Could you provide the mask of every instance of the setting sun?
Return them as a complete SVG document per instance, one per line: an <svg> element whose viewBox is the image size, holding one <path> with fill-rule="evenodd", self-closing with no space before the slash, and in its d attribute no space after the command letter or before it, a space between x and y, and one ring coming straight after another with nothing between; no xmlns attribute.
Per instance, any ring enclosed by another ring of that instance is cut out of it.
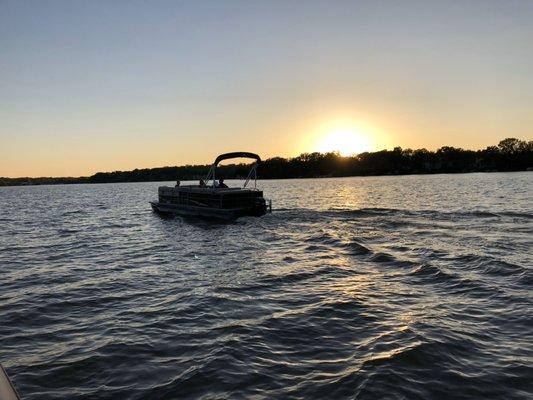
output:
<svg viewBox="0 0 533 400"><path fill-rule="evenodd" d="M373 150L373 146L370 138L366 135L353 130L338 130L326 134L318 141L317 148L318 152L331 152L338 151L343 156L347 156Z"/></svg>

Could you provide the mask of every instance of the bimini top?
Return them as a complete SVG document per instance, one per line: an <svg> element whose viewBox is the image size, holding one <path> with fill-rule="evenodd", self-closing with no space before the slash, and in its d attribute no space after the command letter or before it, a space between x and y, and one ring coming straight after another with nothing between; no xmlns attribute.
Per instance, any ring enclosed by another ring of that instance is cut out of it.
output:
<svg viewBox="0 0 533 400"><path fill-rule="evenodd" d="M217 166L220 162L227 159L238 158L250 158L255 159L257 163L261 162L261 161L260 157L256 154L248 152L229 152L231 153L227 153L219 155L215 160L213 166Z"/></svg>

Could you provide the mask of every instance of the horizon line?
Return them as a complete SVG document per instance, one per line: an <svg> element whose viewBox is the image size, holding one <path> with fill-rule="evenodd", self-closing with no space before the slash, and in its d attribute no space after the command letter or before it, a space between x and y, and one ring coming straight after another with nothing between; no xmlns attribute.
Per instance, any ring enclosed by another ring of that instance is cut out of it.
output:
<svg viewBox="0 0 533 400"><path fill-rule="evenodd" d="M486 150L492 147L498 147L498 145L504 141L510 139L528 143L532 142L532 140L526 140L510 137L501 140L498 144L486 146L485 148L471 149L466 149L459 147L449 146L451 145L442 146L434 150L429 150L424 147L416 149L406 148L399 146L395 146L391 149L386 148L378 150L355 153L351 155L344 156L340 154L339 150L324 152L317 151L309 152L303 152L297 155L288 157L276 156L269 157L262 161L263 163L271 159L278 158L289 160L294 159L306 154L335 154L341 158L351 158L359 156L366 153L370 154L385 151L394 151L397 147L404 151L407 150L418 151L425 150L429 152L436 152L444 148L452 148L465 151L474 151L474 152ZM147 170L151 169L181 167L190 166L194 167L209 166L213 164L198 163L194 164L188 164L147 167L138 167L131 169L119 169L112 171L98 171L90 175L76 176L19 176L15 177L7 176L0 176L0 179L18 180L23 179L78 179L89 178L101 173L106 174L120 172L129 172L137 170ZM229 165L241 165L239 164L226 164Z"/></svg>

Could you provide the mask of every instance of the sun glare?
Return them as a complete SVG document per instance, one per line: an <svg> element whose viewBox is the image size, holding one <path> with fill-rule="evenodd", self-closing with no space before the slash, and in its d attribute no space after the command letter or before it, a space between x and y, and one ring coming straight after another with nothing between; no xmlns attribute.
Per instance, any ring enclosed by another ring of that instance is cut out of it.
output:
<svg viewBox="0 0 533 400"><path fill-rule="evenodd" d="M368 136L354 130L338 130L326 134L318 141L317 150L320 152L332 152L337 151L343 156L347 156L373 150L372 142Z"/></svg>

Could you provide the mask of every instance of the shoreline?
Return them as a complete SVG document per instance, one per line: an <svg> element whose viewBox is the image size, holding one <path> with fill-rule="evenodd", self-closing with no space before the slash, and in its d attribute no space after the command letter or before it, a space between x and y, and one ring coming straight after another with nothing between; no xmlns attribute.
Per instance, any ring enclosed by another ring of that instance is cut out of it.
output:
<svg viewBox="0 0 533 400"><path fill-rule="evenodd" d="M89 177L71 178L64 178L60 177L56 178L6 178L0 177L0 187L40 186L74 185L79 184L85 184L89 185L100 184L127 183L171 182L175 180L125 180L101 182L97 182L89 181ZM365 177L409 176L440 175L454 175L484 173L482 174L503 173L533 172L533 169L527 168L528 169L512 170L469 171L449 172L424 172L402 173L376 174L345 175L335 176L304 176L286 177L264 178L258 178L259 181L302 179L321 179L342 178ZM9 180L26 180L25 182L10 184L3 184L2 179ZM234 180L243 180L247 178L243 177L233 177L231 178L225 178L229 181ZM47 181L41 183L37 182L27 182L33 180L38 180L42 179ZM183 182L195 181L199 179L182 179ZM59 182L52 182L55 180L73 180L67 182L63 181ZM75 181L79 179L81 181Z"/></svg>
<svg viewBox="0 0 533 400"><path fill-rule="evenodd" d="M483 150L467 150L446 146L435 151L404 149L397 147L393 149L362 153L350 156L341 156L338 152L318 153L303 153L293 158L271 157L258 164L258 175L262 180L273 179L297 179L331 177L420 175L442 174L533 171L533 141L524 141L514 138L508 138L499 142L498 146L490 146ZM204 178L211 165L188 165L134 169L126 171L98 172L90 176L74 177L24 177L14 178L0 177L0 186L19 186L55 184L106 183L139 182L193 181ZM227 179L239 179L248 175L249 165L240 163L218 166L217 176Z"/></svg>

